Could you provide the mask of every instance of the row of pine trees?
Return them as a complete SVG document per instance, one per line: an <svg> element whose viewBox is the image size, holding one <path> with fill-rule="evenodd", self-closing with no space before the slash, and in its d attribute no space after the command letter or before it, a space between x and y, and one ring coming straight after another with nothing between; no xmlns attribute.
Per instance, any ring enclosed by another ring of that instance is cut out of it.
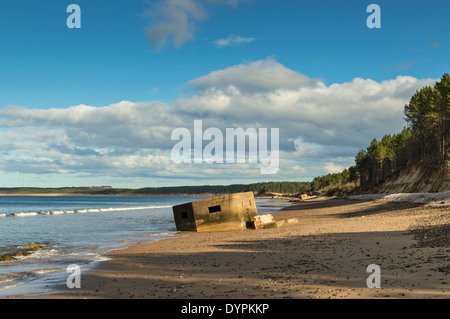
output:
<svg viewBox="0 0 450 319"><path fill-rule="evenodd" d="M407 126L399 133L392 135L386 135L379 141L375 138L367 148L359 151L355 158L355 165L340 173L318 177L314 189L321 188L319 181L333 179L335 185L359 181L361 186L367 186L375 184L394 171L406 165L420 162L432 166L441 166L448 165L449 158L450 122L450 77L447 72L433 87L427 86L417 91L411 98L408 104L404 105L404 113Z"/></svg>

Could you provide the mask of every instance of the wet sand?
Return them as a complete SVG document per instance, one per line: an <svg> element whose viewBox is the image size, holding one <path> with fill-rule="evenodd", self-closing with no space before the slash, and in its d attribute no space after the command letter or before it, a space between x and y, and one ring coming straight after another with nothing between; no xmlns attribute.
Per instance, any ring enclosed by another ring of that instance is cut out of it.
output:
<svg viewBox="0 0 450 319"><path fill-rule="evenodd" d="M318 298L328 299L353 298L359 299L396 298L450 298L450 252L449 239L450 207L428 207L410 203L391 203L384 201L360 201L344 199L311 199L273 213L276 220L297 217L299 223L271 229L202 233L181 232L178 237L151 243L144 243L111 252L108 256L112 259L102 263L81 275L81 289L68 289L63 283L59 288L61 293L38 298L150 298L175 299L237 298L241 299ZM371 273L367 272L367 267L372 264L380 265L381 288L368 288L366 282Z"/></svg>

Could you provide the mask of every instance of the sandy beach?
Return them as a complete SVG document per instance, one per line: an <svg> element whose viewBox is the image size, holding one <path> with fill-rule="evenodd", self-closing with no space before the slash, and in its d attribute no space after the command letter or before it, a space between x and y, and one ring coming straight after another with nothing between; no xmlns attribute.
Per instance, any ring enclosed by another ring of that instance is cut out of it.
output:
<svg viewBox="0 0 450 319"><path fill-rule="evenodd" d="M111 252L107 255L111 260L99 263L94 269L82 273L80 289L69 289L62 283L60 293L38 298L102 298L196 299L223 298L266 299L295 298L331 299L426 298L450 298L450 253L449 238L450 210L448 206L436 207L414 203L328 198L317 198L295 203L289 207L273 214L276 220L296 217L300 222L271 229L201 233L182 232L175 238L140 244ZM366 270L371 263L380 266L381 288L368 288L366 281L371 274Z"/></svg>

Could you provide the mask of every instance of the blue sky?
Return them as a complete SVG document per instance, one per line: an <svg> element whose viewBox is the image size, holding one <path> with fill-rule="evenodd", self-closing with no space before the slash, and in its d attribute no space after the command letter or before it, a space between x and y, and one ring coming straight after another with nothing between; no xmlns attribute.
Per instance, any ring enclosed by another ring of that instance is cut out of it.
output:
<svg viewBox="0 0 450 319"><path fill-rule="evenodd" d="M269 178L273 180L305 180L352 165L355 151L366 146L372 138L398 131L404 124L401 113L404 104L415 90L426 84L431 84L449 70L449 1L349 1L235 0L168 0L148 1L58 0L26 1L1 1L0 11L0 131L3 140L0 145L0 186L63 186L99 184L129 187L244 182L270 179L254 173L247 167L174 167L163 163L174 143L167 136L144 130L157 123L171 131L170 117L185 114L178 121L192 127L191 120L200 114L216 125L283 127L290 130L281 134L280 145L293 144L283 148L282 171ZM282 74L306 77L319 83L315 91L301 96L302 86L285 88L272 83L277 88L278 100L269 99L273 93L267 83L267 70L277 70ZM257 113L246 121L214 108L217 97L230 99L227 110L244 112L253 108L243 98L260 99L261 108L275 111L270 117ZM326 118L348 113L338 111L353 101L366 101L368 94L372 104L350 106L361 109L361 121L355 111L354 123L334 127ZM81 104L91 108L87 116L110 117L110 122L93 123L97 126L109 125L104 134L91 131L83 117L69 125L69 117L80 114ZM159 103L164 109L144 114L150 117L139 132L132 121L122 121L120 115L128 111L139 119L140 104L151 108ZM81 7L81 29L68 29L66 7L73 2ZM381 29L368 29L366 7L373 2L381 7ZM250 74L252 81L265 81L264 91L257 96L244 96L249 82L238 82ZM293 105L284 103L289 96L295 96L301 123L297 126L289 121L295 114ZM125 170L105 164L106 160L121 155L115 159L125 162ZM234 85L241 95L238 101L223 86L225 80L228 87ZM74 149L83 165L71 165L67 162ZM140 133L148 134L149 144L131 141ZM116 126L131 143L124 145L119 135L108 130ZM148 155L162 158L160 164L148 162ZM309 112L312 107L324 112L320 118ZM52 123L55 108L62 111ZM323 88L332 99L323 100ZM52 130L59 133L59 138L50 138ZM363 94L357 99L349 98L355 93ZM89 142L82 138L82 134L91 136ZM38 146L46 152L32 152ZM211 104L211 109L205 109L205 101ZM332 100L342 100L342 106Z"/></svg>

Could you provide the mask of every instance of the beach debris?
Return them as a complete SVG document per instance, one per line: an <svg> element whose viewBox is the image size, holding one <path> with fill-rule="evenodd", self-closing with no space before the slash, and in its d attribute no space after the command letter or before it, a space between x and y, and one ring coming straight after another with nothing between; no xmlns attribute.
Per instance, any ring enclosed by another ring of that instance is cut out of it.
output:
<svg viewBox="0 0 450 319"><path fill-rule="evenodd" d="M300 201L301 200L305 200L309 198L308 194L302 194L300 195L299 196Z"/></svg>
<svg viewBox="0 0 450 319"><path fill-rule="evenodd" d="M264 214L266 215L255 216L253 219L254 227L255 229L264 228L264 225L270 224L276 222L271 214Z"/></svg>
<svg viewBox="0 0 450 319"><path fill-rule="evenodd" d="M257 209L253 192L245 192L243 193L237 193L209 198L178 205L172 207L177 230L180 231L194 231L198 232L211 231L238 230L245 230L248 226L248 222L252 222L254 217L258 215Z"/></svg>
<svg viewBox="0 0 450 319"><path fill-rule="evenodd" d="M233 230L272 228L277 228L283 225L297 223L297 218L291 218L283 220L275 220L271 214L258 215L257 209L253 192L245 192L213 197L206 199L178 205L172 207L177 230L180 231L192 231L201 232Z"/></svg>
<svg viewBox="0 0 450 319"><path fill-rule="evenodd" d="M253 226L254 229L263 229L274 228L278 228L286 224L291 224L298 223L298 219L296 218L290 218L282 220L277 220L277 222L271 214L264 214L266 215L256 216L254 217Z"/></svg>

